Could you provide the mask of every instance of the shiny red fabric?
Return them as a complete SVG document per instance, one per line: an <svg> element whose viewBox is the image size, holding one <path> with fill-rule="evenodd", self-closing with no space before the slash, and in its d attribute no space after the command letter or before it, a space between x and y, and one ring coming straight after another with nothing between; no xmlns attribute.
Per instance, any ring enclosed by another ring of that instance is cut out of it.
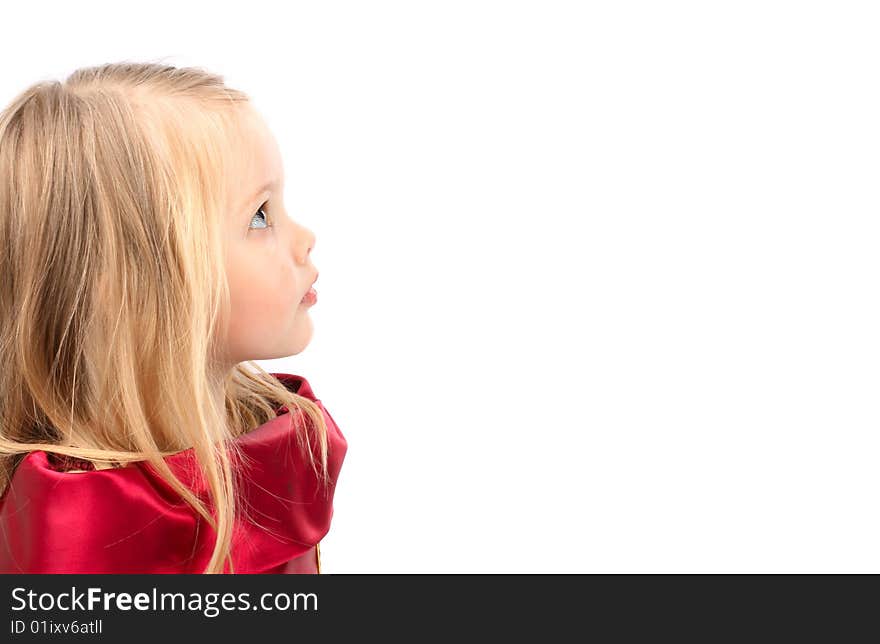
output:
<svg viewBox="0 0 880 644"><path fill-rule="evenodd" d="M199 573L204 571L213 549L214 533L210 526L143 461L121 468L72 473L63 470L77 468L76 462L60 463L42 450L29 453L19 464L0 502L0 573ZM277 410L281 415L235 439L247 457L240 467L239 495L252 521L237 516L233 535L232 552L235 573L313 573L317 571L316 544L329 532L336 483L347 448L347 441L304 377L291 374L273 373L288 389L318 403L328 427L328 471L333 485L325 492L297 441L291 415L285 406ZM201 476L196 477L192 449L165 458L174 473L207 504L209 491Z"/></svg>

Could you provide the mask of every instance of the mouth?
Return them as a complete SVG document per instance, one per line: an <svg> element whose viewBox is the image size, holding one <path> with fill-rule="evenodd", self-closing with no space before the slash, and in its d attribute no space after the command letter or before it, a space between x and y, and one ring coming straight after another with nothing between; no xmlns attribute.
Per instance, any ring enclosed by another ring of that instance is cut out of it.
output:
<svg viewBox="0 0 880 644"><path fill-rule="evenodd" d="M309 289L302 299L301 304L309 306L314 305L317 301L317 293L313 286L317 280L318 276L317 273L314 279L311 284Z"/></svg>

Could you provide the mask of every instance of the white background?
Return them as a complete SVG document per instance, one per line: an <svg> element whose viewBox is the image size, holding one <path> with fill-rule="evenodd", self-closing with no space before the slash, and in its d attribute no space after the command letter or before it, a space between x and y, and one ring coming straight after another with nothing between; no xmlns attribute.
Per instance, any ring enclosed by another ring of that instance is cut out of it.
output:
<svg viewBox="0 0 880 644"><path fill-rule="evenodd" d="M880 15L871 2L501 2L444 0L439 2L204 3L154 2L133 6L92 2L4 7L0 88L4 102L36 80L62 77L77 67L124 59L203 66L252 96L275 134L284 155L287 211L318 235L313 259L320 272L313 341L304 353L262 366L306 376L350 442L338 487L332 529L321 544L325 572L880 572L878 394L880 390L879 219L880 209Z"/></svg>

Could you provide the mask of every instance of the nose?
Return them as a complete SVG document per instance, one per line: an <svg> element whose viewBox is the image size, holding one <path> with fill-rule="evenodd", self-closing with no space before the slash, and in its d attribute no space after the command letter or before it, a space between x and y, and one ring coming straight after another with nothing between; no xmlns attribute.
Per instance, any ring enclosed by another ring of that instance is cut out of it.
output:
<svg viewBox="0 0 880 644"><path fill-rule="evenodd" d="M316 239L314 233L308 228L299 224L295 224L297 229L294 236L294 250L296 261L300 264L304 264L308 261L308 257L315 244Z"/></svg>

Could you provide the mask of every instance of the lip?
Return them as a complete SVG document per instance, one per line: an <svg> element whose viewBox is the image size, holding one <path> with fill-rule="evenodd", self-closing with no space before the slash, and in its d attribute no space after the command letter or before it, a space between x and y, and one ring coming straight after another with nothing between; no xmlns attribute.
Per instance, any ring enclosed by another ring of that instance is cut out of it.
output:
<svg viewBox="0 0 880 644"><path fill-rule="evenodd" d="M305 295L301 301L301 305L308 306L314 305L317 301L317 293L314 288L310 288L306 295Z"/></svg>
<svg viewBox="0 0 880 644"><path fill-rule="evenodd" d="M318 274L317 272L306 294L302 297L301 304L305 305L310 306L317 302L317 293L315 289L314 290L314 285L318 278Z"/></svg>

